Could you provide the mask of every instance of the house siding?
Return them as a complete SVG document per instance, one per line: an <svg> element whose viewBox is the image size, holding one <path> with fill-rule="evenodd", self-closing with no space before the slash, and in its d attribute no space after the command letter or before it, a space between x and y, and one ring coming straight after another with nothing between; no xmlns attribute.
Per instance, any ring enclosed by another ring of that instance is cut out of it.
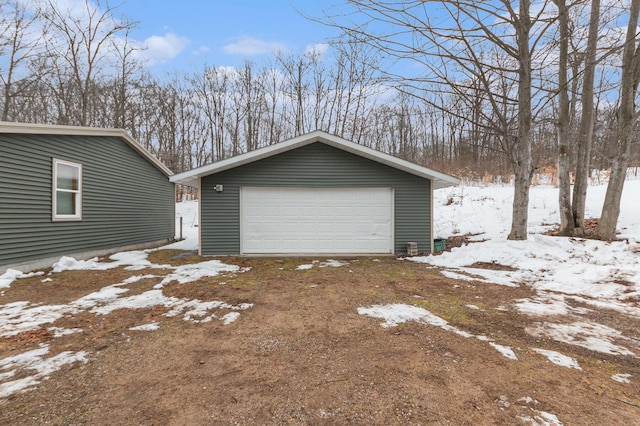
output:
<svg viewBox="0 0 640 426"><path fill-rule="evenodd" d="M0 134L0 267L56 256L130 246L173 238L175 233L175 217L174 186L164 174L118 137L102 136L72 136L16 134ZM52 221L52 158L82 164L82 221Z"/></svg>
<svg viewBox="0 0 640 426"><path fill-rule="evenodd" d="M283 186L307 187L394 187L394 253L406 253L406 242L416 241L420 252L429 252L431 245L431 194L431 181L318 142L241 166L204 177L200 180L201 202L201 234L200 247L202 255L228 255L240 253L240 188L244 186L272 187ZM224 186L223 192L215 192L214 187L217 183Z"/></svg>

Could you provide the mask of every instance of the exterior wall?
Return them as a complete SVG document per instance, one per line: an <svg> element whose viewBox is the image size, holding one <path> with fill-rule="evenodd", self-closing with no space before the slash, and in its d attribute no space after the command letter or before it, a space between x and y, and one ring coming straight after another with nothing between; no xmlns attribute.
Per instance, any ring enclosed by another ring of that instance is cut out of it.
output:
<svg viewBox="0 0 640 426"><path fill-rule="evenodd" d="M240 186L353 187L394 187L395 253L406 253L406 242L417 241L419 252L431 252L431 181L424 179L321 143L315 143L293 150L232 169L204 177L200 181L201 204L200 233L200 249L202 255L223 255L238 254L240 250ZM223 192L215 192L214 187L217 183L224 186Z"/></svg>
<svg viewBox="0 0 640 426"><path fill-rule="evenodd" d="M175 204L174 186L166 176L118 137L94 136L61 136L14 134L0 134L0 271L10 266L72 253L78 254L168 240L174 238ZM52 221L52 157L82 164L82 221Z"/></svg>

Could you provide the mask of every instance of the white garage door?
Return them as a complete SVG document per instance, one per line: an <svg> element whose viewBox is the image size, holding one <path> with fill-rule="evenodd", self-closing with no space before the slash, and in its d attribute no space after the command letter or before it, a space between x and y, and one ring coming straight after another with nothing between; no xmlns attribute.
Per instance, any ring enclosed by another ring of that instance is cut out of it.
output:
<svg viewBox="0 0 640 426"><path fill-rule="evenodd" d="M349 253L393 253L393 190L389 188L306 188L294 187L274 188L242 187L241 192L241 252L247 254L262 254L277 253L281 254L324 253L330 254Z"/></svg>

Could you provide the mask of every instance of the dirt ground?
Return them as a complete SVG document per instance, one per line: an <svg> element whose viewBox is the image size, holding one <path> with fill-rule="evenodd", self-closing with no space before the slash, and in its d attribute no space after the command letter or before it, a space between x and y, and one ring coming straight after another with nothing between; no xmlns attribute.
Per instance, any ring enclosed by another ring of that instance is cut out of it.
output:
<svg viewBox="0 0 640 426"><path fill-rule="evenodd" d="M105 316L87 313L61 318L52 325L84 331L56 338L46 328L0 339L0 359L37 348L40 343L48 343L52 355L65 351L87 351L89 362L68 364L27 393L17 394L0 403L0 425L231 425L312 424L517 425L544 412L555 414L564 425L640 425L640 360L631 356L610 356L527 334L524 329L536 320L517 312L513 306L515 300L533 295L526 286L515 288L447 279L435 268L393 258L344 259L348 266L295 270L311 259L264 259L223 258L223 262L252 268L244 273L227 273L186 284L169 283L162 291L168 296L240 304L254 304L229 325L217 320L198 323L164 315L169 308L121 309ZM130 271L119 269L104 271L68 271L52 275L52 282L42 283L42 276L17 280L0 298L0 304L26 300L46 304L67 303L133 275L169 273L165 270ZM381 320L358 314L357 307L401 302L423 307L463 331L492 338L496 342L513 348L519 360L509 360L484 341L464 337L434 326L412 322L384 329ZM531 348L553 349L578 360L582 371L555 365ZM175 251L155 251L149 259L157 263L186 263L206 260L193 255L174 260ZM150 278L127 285L129 295L148 291L161 279ZM631 373L637 385L622 384L610 379L616 373ZM130 327L158 321L158 331L131 331ZM604 324L620 320L612 313L601 313L597 320ZM640 321L619 326L638 329Z"/></svg>

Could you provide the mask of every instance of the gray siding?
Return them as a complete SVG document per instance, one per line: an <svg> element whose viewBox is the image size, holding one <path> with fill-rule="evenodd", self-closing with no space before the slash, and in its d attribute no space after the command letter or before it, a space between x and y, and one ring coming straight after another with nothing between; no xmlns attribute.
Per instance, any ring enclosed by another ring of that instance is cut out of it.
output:
<svg viewBox="0 0 640 426"><path fill-rule="evenodd" d="M406 253L406 242L417 241L419 252L429 252L431 237L430 181L321 143L315 143L242 166L205 177L201 179L201 250L203 255L215 255L238 254L240 250L240 186L351 187L393 187L395 194L394 206L395 210L395 253ZM216 193L213 187L217 184L224 184L224 192Z"/></svg>
<svg viewBox="0 0 640 426"><path fill-rule="evenodd" d="M119 138L102 136L61 136L14 134L0 134L0 266L20 263L49 257L145 243L173 238L175 233L174 223L175 219L174 186L167 177ZM52 157L82 164L82 221L52 222Z"/></svg>

